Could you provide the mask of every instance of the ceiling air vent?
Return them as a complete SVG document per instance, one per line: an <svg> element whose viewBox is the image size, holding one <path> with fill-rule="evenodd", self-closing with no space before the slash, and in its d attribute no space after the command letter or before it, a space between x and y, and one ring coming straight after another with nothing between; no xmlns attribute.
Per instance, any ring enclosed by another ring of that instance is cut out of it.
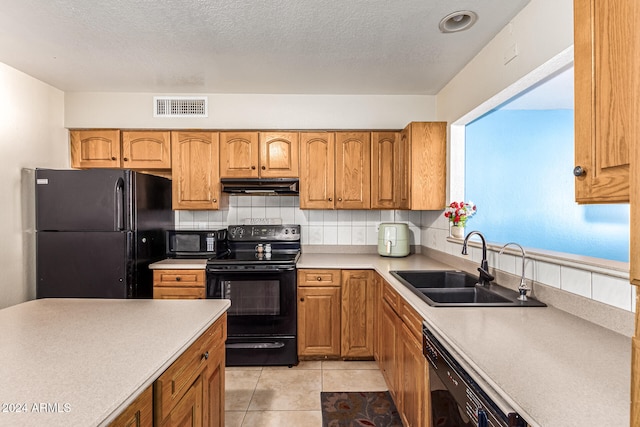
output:
<svg viewBox="0 0 640 427"><path fill-rule="evenodd" d="M182 96L178 97L172 96L163 96L161 97L154 97L154 117L208 117L208 98L205 96L198 96L188 97Z"/></svg>

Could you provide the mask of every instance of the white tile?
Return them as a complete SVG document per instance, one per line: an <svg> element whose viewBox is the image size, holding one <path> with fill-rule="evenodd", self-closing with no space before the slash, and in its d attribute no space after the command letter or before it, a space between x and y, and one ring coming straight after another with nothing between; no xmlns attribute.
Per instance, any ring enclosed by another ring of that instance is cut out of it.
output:
<svg viewBox="0 0 640 427"><path fill-rule="evenodd" d="M324 211L320 210L310 210L306 212L308 212L308 217L307 215L309 225L323 225L324 223Z"/></svg>
<svg viewBox="0 0 640 427"><path fill-rule="evenodd" d="M351 244L356 245L366 245L366 239L367 227L363 225L352 225L351 230Z"/></svg>
<svg viewBox="0 0 640 427"><path fill-rule="evenodd" d="M250 218L252 218L252 209L249 205L249 207L238 207L237 210L237 218L238 224L242 223L245 219Z"/></svg>
<svg viewBox="0 0 640 427"><path fill-rule="evenodd" d="M269 206L265 207L265 218L269 218L282 219L281 212L281 208L278 206Z"/></svg>
<svg viewBox="0 0 640 427"><path fill-rule="evenodd" d="M297 224L295 215L296 211L296 208L292 207L281 207L280 210L280 215L284 224Z"/></svg>
<svg viewBox="0 0 640 427"><path fill-rule="evenodd" d="M575 294L590 298L592 294L591 287L591 273L586 271L564 266L561 266L560 270L561 280L561 289Z"/></svg>
<svg viewBox="0 0 640 427"><path fill-rule="evenodd" d="M356 210L352 211L352 218L351 216L352 225L367 225L367 211L361 210Z"/></svg>
<svg viewBox="0 0 640 427"><path fill-rule="evenodd" d="M280 201L284 198L280 196L265 196L263 197L265 204L266 207L280 207L281 205Z"/></svg>
<svg viewBox="0 0 640 427"><path fill-rule="evenodd" d="M420 227L422 226L422 216L421 211L409 211L409 222L415 226Z"/></svg>
<svg viewBox="0 0 640 427"><path fill-rule="evenodd" d="M267 202L267 199L271 196L261 196L255 195L257 196L250 196L251 202L251 206L254 207L262 207L266 206Z"/></svg>
<svg viewBox="0 0 640 427"><path fill-rule="evenodd" d="M534 280L552 287L561 288L561 284L560 265L552 264L541 261L535 261L535 275Z"/></svg>
<svg viewBox="0 0 640 427"><path fill-rule="evenodd" d="M323 234L324 228L320 225L309 225L308 228L309 237L308 244L315 245L319 244L323 244Z"/></svg>
<svg viewBox="0 0 640 427"><path fill-rule="evenodd" d="M366 244L369 245L377 245L378 243L378 227L374 225L370 226L366 226Z"/></svg>
<svg viewBox="0 0 640 427"><path fill-rule="evenodd" d="M517 271L519 275L521 271L521 261L519 257L517 259L515 256L505 253L501 255L498 254L498 263L497 267L501 270L512 274L516 274L516 259L518 264Z"/></svg>
<svg viewBox="0 0 640 427"><path fill-rule="evenodd" d="M250 218L266 218L266 207L264 206L253 206L249 209L251 209L251 214Z"/></svg>
<svg viewBox="0 0 640 427"><path fill-rule="evenodd" d="M307 226L309 223L309 216L311 211L306 210L302 210L298 208L295 208L294 215L295 220L294 222L302 226Z"/></svg>
<svg viewBox="0 0 640 427"><path fill-rule="evenodd" d="M280 199L280 206L283 207L292 207L296 206L296 202L299 198L292 196L281 196Z"/></svg>
<svg viewBox="0 0 640 427"><path fill-rule="evenodd" d="M309 232L309 228L305 226L306 227L301 227L301 245L306 245L311 244L310 241Z"/></svg>
<svg viewBox="0 0 640 427"><path fill-rule="evenodd" d="M393 211L382 211L384 215L385 212L390 212L392 215L389 221L400 222L409 222L409 211L403 210L397 210Z"/></svg>
<svg viewBox="0 0 640 427"><path fill-rule="evenodd" d="M352 227L349 225L338 225L337 230L338 245L348 245L352 244Z"/></svg>
<svg viewBox="0 0 640 427"><path fill-rule="evenodd" d="M235 202L236 206L241 207L248 207L252 205L252 196L233 196L229 198L231 199L230 200Z"/></svg>
<svg viewBox="0 0 640 427"><path fill-rule="evenodd" d="M629 283L628 280L621 279L596 273L592 273L592 281L593 299L597 301L630 311L632 310L632 289L634 286Z"/></svg>
<svg viewBox="0 0 640 427"><path fill-rule="evenodd" d="M343 226L347 225L351 225L352 221L353 211L349 210L338 210L337 213L337 218L338 224Z"/></svg>
<svg viewBox="0 0 640 427"><path fill-rule="evenodd" d="M421 211L421 225L424 227L440 227L441 222L441 218L442 212L438 211Z"/></svg>
<svg viewBox="0 0 640 427"><path fill-rule="evenodd" d="M338 245L338 225L325 225L323 228L323 245Z"/></svg>
<svg viewBox="0 0 640 427"><path fill-rule="evenodd" d="M377 225L381 222L380 217L380 211L374 210L370 210L372 211L366 211L367 223L367 225L371 226L372 225Z"/></svg>
<svg viewBox="0 0 640 427"><path fill-rule="evenodd" d="M380 213L380 222L403 222L406 220L404 219L399 219L394 215L394 211L392 210L381 210Z"/></svg>
<svg viewBox="0 0 640 427"><path fill-rule="evenodd" d="M323 213L323 225L336 226L338 225L338 211L336 210L324 210Z"/></svg>
<svg viewBox="0 0 640 427"><path fill-rule="evenodd" d="M411 246L412 245L420 245L421 243L421 230L419 227L410 225L412 226L409 226L410 234L409 238Z"/></svg>

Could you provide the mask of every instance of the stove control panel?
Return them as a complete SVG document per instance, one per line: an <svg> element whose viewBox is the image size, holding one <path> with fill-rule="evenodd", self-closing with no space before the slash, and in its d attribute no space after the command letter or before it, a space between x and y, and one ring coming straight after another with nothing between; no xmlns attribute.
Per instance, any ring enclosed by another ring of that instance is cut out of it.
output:
<svg viewBox="0 0 640 427"><path fill-rule="evenodd" d="M230 225L228 228L228 240L233 241L300 241L300 225Z"/></svg>

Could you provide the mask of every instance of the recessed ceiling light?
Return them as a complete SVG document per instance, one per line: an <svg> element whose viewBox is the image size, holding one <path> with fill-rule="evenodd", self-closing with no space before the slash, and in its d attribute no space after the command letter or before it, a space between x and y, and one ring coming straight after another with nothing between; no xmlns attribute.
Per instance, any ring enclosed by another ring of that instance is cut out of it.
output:
<svg viewBox="0 0 640 427"><path fill-rule="evenodd" d="M472 11L463 10L451 13L445 17L440 21L439 26L440 31L444 33L448 33L457 32L465 30L469 28L477 21L478 17L476 13Z"/></svg>

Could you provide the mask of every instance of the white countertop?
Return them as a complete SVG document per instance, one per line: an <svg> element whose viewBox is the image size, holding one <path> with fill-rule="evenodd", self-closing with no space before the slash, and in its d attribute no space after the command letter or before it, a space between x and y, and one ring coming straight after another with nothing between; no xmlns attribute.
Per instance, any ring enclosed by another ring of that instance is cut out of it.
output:
<svg viewBox="0 0 640 427"><path fill-rule="evenodd" d="M23 426L92 426L108 424L160 375L192 343L227 310L230 304L228 300L118 300L92 299L43 299L28 302L0 310L0 425Z"/></svg>
<svg viewBox="0 0 640 427"><path fill-rule="evenodd" d="M629 426L630 391L631 339L552 307L449 308L431 307L393 277L388 271L410 269L451 269L452 267L420 255L412 255L406 258L391 258L369 255L302 253L297 268L375 269L420 313L432 330L472 376L483 381L493 387L489 394L501 397L533 426L553 427L590 426Z"/></svg>
<svg viewBox="0 0 640 427"><path fill-rule="evenodd" d="M206 265L207 259L175 259L167 259L156 262L149 265L150 270L151 269L205 269Z"/></svg>

